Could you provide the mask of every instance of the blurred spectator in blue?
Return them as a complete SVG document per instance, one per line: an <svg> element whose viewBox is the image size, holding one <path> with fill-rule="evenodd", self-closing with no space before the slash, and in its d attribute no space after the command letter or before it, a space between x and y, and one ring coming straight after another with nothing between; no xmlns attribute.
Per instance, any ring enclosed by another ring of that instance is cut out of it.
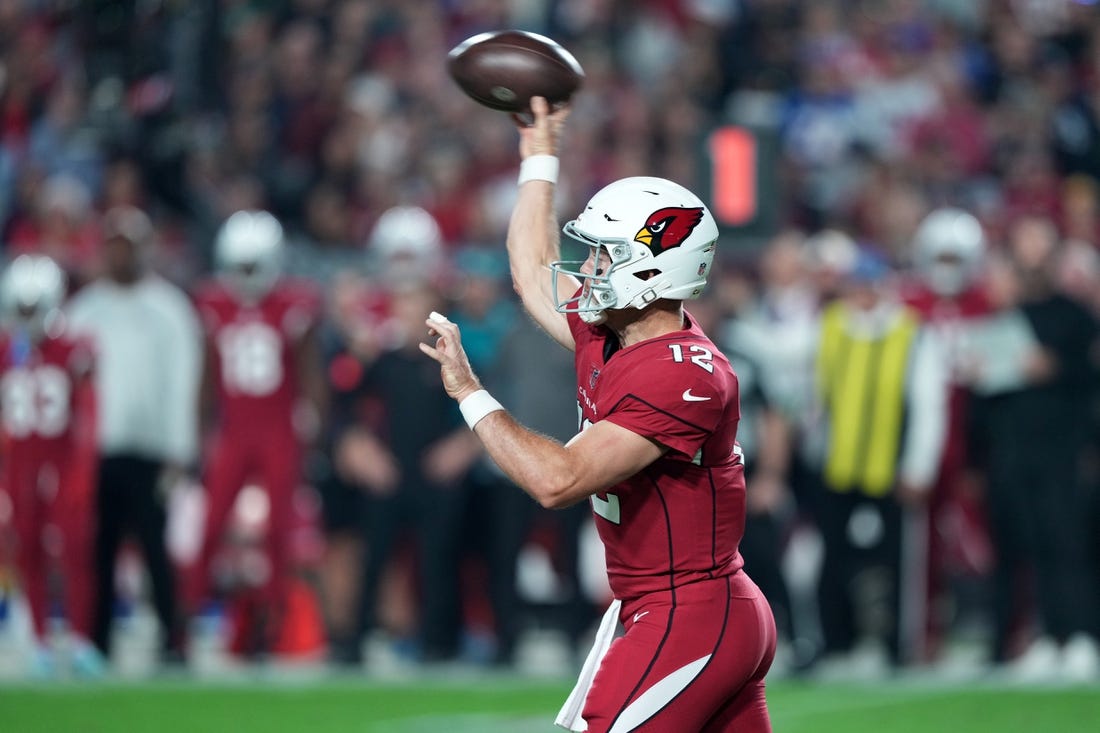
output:
<svg viewBox="0 0 1100 733"><path fill-rule="evenodd" d="M820 3L802 17L802 37L799 44L799 77L797 85L787 91L780 124L784 148L784 158L801 206L802 223L815 227L823 224L828 211L835 208L855 183L852 152L861 144L856 98L845 68L850 48L842 29L839 7L832 3Z"/></svg>
<svg viewBox="0 0 1100 733"><path fill-rule="evenodd" d="M91 192L98 192L102 178L104 159L101 140L97 130L85 121L88 111L84 83L73 73L61 77L53 86L43 114L31 128L28 149L28 164L49 175L66 174L77 179Z"/></svg>

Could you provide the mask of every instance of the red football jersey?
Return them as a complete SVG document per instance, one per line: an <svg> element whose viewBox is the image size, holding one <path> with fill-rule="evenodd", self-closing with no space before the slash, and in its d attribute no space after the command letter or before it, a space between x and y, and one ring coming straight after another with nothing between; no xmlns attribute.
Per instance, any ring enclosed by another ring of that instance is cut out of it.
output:
<svg viewBox="0 0 1100 733"><path fill-rule="evenodd" d="M985 291L978 286L972 287L953 297L940 296L919 280L902 284L902 299L921 316L923 325L928 331L936 335L948 361L952 384L949 396L947 436L941 461L941 474L952 475L962 467L967 460L965 438L967 413L968 392L956 379L964 363L967 332L978 320L990 315L993 308Z"/></svg>
<svg viewBox="0 0 1100 733"><path fill-rule="evenodd" d="M953 297L940 296L919 280L903 283L901 290L902 300L920 315L924 326L935 333L946 352L953 371L962 354L961 349L967 328L976 320L989 315L993 308L985 291L979 287L972 287Z"/></svg>
<svg viewBox="0 0 1100 733"><path fill-rule="evenodd" d="M319 292L310 282L282 279L259 301L250 303L219 279L212 279L199 286L194 297L207 334L209 347L215 351L214 367L220 418L225 429L239 427L246 430L268 424L289 425L298 397L298 381L294 353L296 345L308 330L315 325L320 315L321 299Z"/></svg>
<svg viewBox="0 0 1100 733"><path fill-rule="evenodd" d="M36 343L14 335L0 334L0 419L4 441L5 464L9 470L17 463L31 461L38 463L50 461L60 466L72 462L77 445L86 447L92 444L90 418L84 411L90 408L88 395L91 388L89 380L93 365L93 349L88 341L67 336L47 337Z"/></svg>
<svg viewBox="0 0 1100 733"><path fill-rule="evenodd" d="M688 316L688 328L617 350L605 357L616 344L616 336L604 327L592 327L570 313L569 322L576 344L575 359L582 426L605 419L670 448L669 452L642 471L591 499L597 527L605 548L609 581L615 597L626 600L695 581L731 575L744 565L738 549L745 522L745 481L741 452L735 441L739 415L738 380L728 360Z"/></svg>

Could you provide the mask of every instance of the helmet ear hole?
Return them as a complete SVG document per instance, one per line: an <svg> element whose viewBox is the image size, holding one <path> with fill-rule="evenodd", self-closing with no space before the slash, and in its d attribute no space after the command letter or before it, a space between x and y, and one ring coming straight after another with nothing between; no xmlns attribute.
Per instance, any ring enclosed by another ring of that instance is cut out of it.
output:
<svg viewBox="0 0 1100 733"><path fill-rule="evenodd" d="M661 274L662 271L658 269L650 269L634 273L634 276L638 279L644 281L649 280Z"/></svg>

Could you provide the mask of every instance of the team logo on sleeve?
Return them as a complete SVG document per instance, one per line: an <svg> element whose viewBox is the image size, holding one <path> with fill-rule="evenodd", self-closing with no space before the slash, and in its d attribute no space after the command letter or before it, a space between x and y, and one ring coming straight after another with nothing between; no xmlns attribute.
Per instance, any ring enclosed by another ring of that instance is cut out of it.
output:
<svg viewBox="0 0 1100 733"><path fill-rule="evenodd" d="M596 368L593 368L590 375L589 380L589 385L590 389L595 387L598 378L600 374L600 369Z"/></svg>
<svg viewBox="0 0 1100 733"><path fill-rule="evenodd" d="M655 256L666 250L676 247L683 243L702 220L704 211L702 207L666 207L653 212L647 219L645 225L635 236L635 240L646 245Z"/></svg>

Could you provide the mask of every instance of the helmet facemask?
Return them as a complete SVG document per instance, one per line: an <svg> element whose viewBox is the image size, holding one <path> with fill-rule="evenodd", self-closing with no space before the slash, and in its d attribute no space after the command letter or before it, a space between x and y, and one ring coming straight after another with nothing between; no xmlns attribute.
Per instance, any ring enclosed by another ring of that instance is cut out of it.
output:
<svg viewBox="0 0 1100 733"><path fill-rule="evenodd" d="M616 269L629 262L631 258L630 245L624 240L593 240L576 229L572 221L563 228L566 234L581 242L586 242L589 247L589 257L585 260L559 260L551 263L553 292L557 310L564 313L576 312L584 322L598 326L606 320L606 310L618 307L618 298L611 282L612 275ZM578 293L563 296L558 293L559 274L571 275L580 281L582 287ZM587 263L592 263L590 271L585 272Z"/></svg>
<svg viewBox="0 0 1100 733"><path fill-rule="evenodd" d="M259 300L270 291L277 281L281 271L279 258L273 258L241 262L226 268L223 275L231 284L234 289L246 298Z"/></svg>

